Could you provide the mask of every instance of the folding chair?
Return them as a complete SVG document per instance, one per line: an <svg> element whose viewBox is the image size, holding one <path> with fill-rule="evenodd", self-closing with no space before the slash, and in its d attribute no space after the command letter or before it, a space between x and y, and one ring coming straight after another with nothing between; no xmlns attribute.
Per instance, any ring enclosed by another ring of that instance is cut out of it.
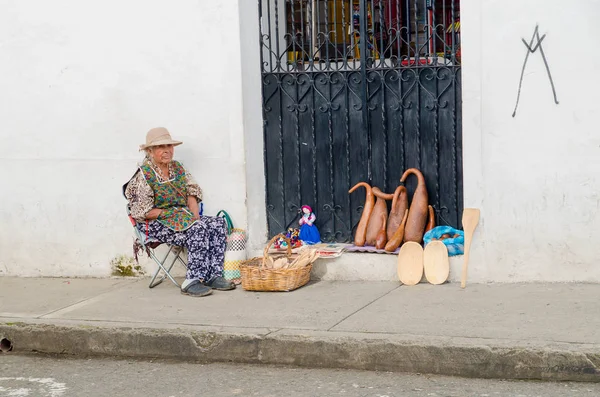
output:
<svg viewBox="0 0 600 397"><path fill-rule="evenodd" d="M159 266L150 282L149 288L153 288L163 282L168 277L178 288L180 286L171 275L170 272L176 262L179 261L187 271L187 266L181 255L183 251L183 247L178 246L165 243L149 238L136 227L137 221L131 216L129 206L126 205L127 214L135 232L136 239L142 247L154 261ZM166 244L169 248L162 260L159 260L154 251L156 248L162 244ZM166 265L167 260L172 253L172 259L168 265ZM157 281L156 280L162 270L163 274L161 278Z"/></svg>

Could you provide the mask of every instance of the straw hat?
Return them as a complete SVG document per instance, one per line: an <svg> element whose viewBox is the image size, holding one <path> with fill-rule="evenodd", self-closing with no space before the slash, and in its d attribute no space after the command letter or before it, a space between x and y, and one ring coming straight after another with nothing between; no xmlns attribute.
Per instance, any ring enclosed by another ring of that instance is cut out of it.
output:
<svg viewBox="0 0 600 397"><path fill-rule="evenodd" d="M147 132L145 144L140 145L140 150L144 150L150 147L162 145L171 145L175 146L180 145L184 142L173 140L169 132L166 128L162 127L158 127L152 129Z"/></svg>

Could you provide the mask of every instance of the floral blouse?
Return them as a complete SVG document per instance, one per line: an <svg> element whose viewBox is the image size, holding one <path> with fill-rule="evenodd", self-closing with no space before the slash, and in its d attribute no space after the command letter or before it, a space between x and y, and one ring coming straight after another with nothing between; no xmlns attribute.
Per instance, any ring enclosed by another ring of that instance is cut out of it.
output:
<svg viewBox="0 0 600 397"><path fill-rule="evenodd" d="M149 211L154 208L154 193L151 187L146 181L142 172L139 169L128 183L125 191L125 195L130 205L131 216L138 222L144 222ZM186 169L187 191L188 195L196 197L198 202L202 201L202 191L190 173ZM150 160L146 159L142 165L148 165L152 168L160 183L165 181L161 174ZM169 174L170 179L174 178L173 167L169 166Z"/></svg>

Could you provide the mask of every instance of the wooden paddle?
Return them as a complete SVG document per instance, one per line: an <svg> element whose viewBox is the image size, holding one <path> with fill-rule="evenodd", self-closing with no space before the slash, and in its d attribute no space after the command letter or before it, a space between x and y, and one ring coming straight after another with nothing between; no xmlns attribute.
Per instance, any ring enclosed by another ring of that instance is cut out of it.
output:
<svg viewBox="0 0 600 397"><path fill-rule="evenodd" d="M448 280L450 270L448 252L446 245L441 241L432 241L425 247L424 254L424 268L425 276L428 282L435 285L442 284Z"/></svg>
<svg viewBox="0 0 600 397"><path fill-rule="evenodd" d="M465 208L463 211L462 223L463 225L465 242L464 251L464 261L462 271L461 288L465 288L466 286L467 271L470 252L470 248L474 232L479 222L480 216L480 210L473 208Z"/></svg>
<svg viewBox="0 0 600 397"><path fill-rule="evenodd" d="M412 286L417 284L421 281L423 274L423 249L420 244L413 242L405 242L402 246L398 255L398 275L400 280L403 284Z"/></svg>

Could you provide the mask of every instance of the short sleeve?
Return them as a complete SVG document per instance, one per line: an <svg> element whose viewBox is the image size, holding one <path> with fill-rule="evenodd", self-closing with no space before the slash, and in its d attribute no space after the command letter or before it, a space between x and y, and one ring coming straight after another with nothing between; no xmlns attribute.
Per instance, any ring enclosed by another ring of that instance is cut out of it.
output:
<svg viewBox="0 0 600 397"><path fill-rule="evenodd" d="M202 202L202 190L197 183L192 175L186 170L187 195L192 196L193 196L197 198L198 202Z"/></svg>
<svg viewBox="0 0 600 397"><path fill-rule="evenodd" d="M146 218L146 214L154 207L154 194L151 187L149 186L141 172L137 172L127 185L125 192L125 196L129 202L131 215L137 222L144 222Z"/></svg>

